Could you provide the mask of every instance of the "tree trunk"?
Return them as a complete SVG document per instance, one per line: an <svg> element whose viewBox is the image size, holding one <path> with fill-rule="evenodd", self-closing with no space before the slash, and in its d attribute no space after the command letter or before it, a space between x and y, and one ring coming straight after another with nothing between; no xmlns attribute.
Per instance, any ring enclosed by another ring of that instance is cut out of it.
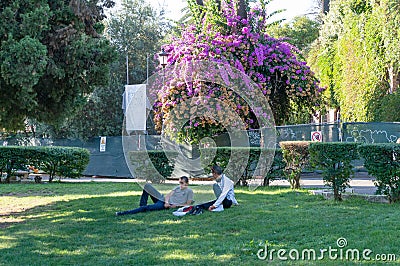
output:
<svg viewBox="0 0 400 266"><path fill-rule="evenodd" d="M246 12L247 5L247 1L245 0L240 0L239 2L237 14L239 16L243 19L247 19L247 10Z"/></svg>

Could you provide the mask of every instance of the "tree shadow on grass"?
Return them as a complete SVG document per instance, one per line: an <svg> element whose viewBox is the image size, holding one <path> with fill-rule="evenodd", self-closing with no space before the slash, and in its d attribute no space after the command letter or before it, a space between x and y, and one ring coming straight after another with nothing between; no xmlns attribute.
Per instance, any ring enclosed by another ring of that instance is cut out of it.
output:
<svg viewBox="0 0 400 266"><path fill-rule="evenodd" d="M275 188L269 189L261 188L259 192L249 193L241 189L237 189L237 197L241 205L230 208L220 213L205 212L201 215L178 217L173 216L171 210L149 212L115 218L114 211L138 207L139 193L134 196L126 195L94 195L90 197L59 201L46 206L36 207L17 215L25 222L4 229L0 234L2 241L2 256L0 264L19 265L39 264L44 265L150 265L196 264L203 265L228 264L245 264L250 265L261 264L255 253L261 247L257 244L267 240L276 246L291 247L313 241L320 246L322 233L320 228L326 228L327 224L346 223L346 219L336 215L341 213L346 216L355 215L359 211L342 205L322 205L321 201L306 193L284 190L278 193ZM349 225L338 228L328 227L332 236L324 239L327 245L335 242L335 236L353 232L355 219L348 221ZM375 208L374 215L379 215L379 211ZM111 192L106 189L105 194Z"/></svg>
<svg viewBox="0 0 400 266"><path fill-rule="evenodd" d="M30 264L34 258L40 258L41 264L88 264L92 265L141 264L183 264L187 263L204 264L224 263L240 258L241 254L240 249L242 244L234 241L241 234L243 225L231 224L226 221L237 220L240 215L240 207L234 207L222 213L211 213L207 212L199 216L190 216L181 218L173 216L171 210L150 212L121 217L114 217L115 210L137 207L139 196L103 196L88 198L81 198L73 200L56 202L46 206L37 207L15 215L24 220L24 224L14 224L6 229L2 234L3 238L11 237L3 243L3 262L8 262L14 265ZM223 228L225 239L221 244L221 228Z"/></svg>

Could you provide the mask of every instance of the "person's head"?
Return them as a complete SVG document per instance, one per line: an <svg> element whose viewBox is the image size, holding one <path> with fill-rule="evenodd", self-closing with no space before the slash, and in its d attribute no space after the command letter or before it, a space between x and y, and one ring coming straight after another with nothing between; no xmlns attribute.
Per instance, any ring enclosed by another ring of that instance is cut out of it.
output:
<svg viewBox="0 0 400 266"><path fill-rule="evenodd" d="M189 178L186 176L182 176L179 178L179 182L181 189L186 188L189 184Z"/></svg>
<svg viewBox="0 0 400 266"><path fill-rule="evenodd" d="M223 171L221 167L217 165L213 165L215 166L212 166L211 171L214 178L217 178L222 175Z"/></svg>

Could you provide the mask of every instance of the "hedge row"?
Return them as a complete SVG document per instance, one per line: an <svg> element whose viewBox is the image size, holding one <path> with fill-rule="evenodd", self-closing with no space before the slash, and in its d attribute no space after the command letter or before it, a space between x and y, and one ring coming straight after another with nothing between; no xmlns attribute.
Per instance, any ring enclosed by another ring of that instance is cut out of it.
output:
<svg viewBox="0 0 400 266"><path fill-rule="evenodd" d="M52 182L55 176L64 177L72 177L70 178L80 177L87 166L89 162L90 153L87 149L72 147L57 147L53 146L49 147L39 146L0 146L0 169L1 175L7 172L7 176L5 180L6 184L10 182L10 177L15 174L16 171L21 170L28 170L28 166L32 166L48 174L49 174L49 182Z"/></svg>
<svg viewBox="0 0 400 266"><path fill-rule="evenodd" d="M361 156L365 161L365 166L369 174L376 178L377 191L388 196L390 202L400 201L400 144L368 144L333 142L327 143L299 141L279 143L282 149L277 150L254 147L248 148L226 147L204 148L200 149L200 159L203 169L210 169L212 165L217 164L226 169L225 173L235 181L244 185L248 185L256 179L257 183L261 178L263 185L269 185L270 181L286 176L293 188L300 188L300 174L307 167L321 170L325 184L333 189L336 200L342 200L341 196L354 174L351 162ZM170 176L174 168L177 152L158 150L154 151L143 151L131 152L131 162L141 178L154 182L163 182L166 177ZM265 159L259 164L259 158Z"/></svg>
<svg viewBox="0 0 400 266"><path fill-rule="evenodd" d="M214 148L200 148L200 161L203 168L207 170L209 175L212 165L217 164L228 171L224 172L231 178L237 182L239 182L243 185L247 185L252 180L257 182L262 181L263 185L269 185L270 181L281 178L283 174L284 162L283 164L281 150L265 149L255 147L245 148L223 147L218 147ZM130 151L130 163L136 177L149 181L157 183L161 183L172 174L175 166L175 159L178 154L176 151L153 150L151 151ZM266 159L258 165L260 156ZM267 165L272 165L268 169ZM241 162L248 162L244 164Z"/></svg>
<svg viewBox="0 0 400 266"><path fill-rule="evenodd" d="M171 176L174 169L176 157L179 153L175 151L153 150L140 150L136 151L129 151L130 167L132 172L133 170L135 178L143 179L147 181L151 181L153 183L163 183L167 177Z"/></svg>
<svg viewBox="0 0 400 266"><path fill-rule="evenodd" d="M323 171L323 176L325 184L332 188L334 192L334 196L336 200L342 200L341 195L345 188L349 186L350 179L354 176L351 161L361 157L365 160L364 165L370 175L376 178L375 184L377 187L377 192L388 196L390 202L400 201L400 145L395 143L375 144L348 143L334 142L326 143L297 141L298 142L281 142L280 144L283 150L284 160L287 165L285 169L285 173L289 179L291 175L300 178L299 173L303 170L305 165L310 165Z"/></svg>

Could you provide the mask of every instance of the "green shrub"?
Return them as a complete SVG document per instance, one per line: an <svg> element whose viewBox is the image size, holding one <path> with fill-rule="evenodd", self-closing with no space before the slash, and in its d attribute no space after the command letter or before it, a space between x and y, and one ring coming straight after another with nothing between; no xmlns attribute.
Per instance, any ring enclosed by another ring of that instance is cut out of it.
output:
<svg viewBox="0 0 400 266"><path fill-rule="evenodd" d="M80 177L89 162L89 152L87 149L71 147L55 147L33 146L0 146L0 169L1 173L6 172L7 176L5 182L10 182L10 177L18 170L28 170L29 165L33 166L49 174L49 182L52 182L56 174L60 177Z"/></svg>
<svg viewBox="0 0 400 266"><path fill-rule="evenodd" d="M385 143L383 144L364 144L359 146L358 150L360 154L365 160L364 165L368 171L368 173L376 178L375 184L377 187L377 193L382 193L388 196L390 202L395 202L400 200L400 144Z"/></svg>
<svg viewBox="0 0 400 266"><path fill-rule="evenodd" d="M333 189L335 200L342 200L341 196L347 186L349 188L349 181L354 175L352 168L351 161L359 158L357 150L358 143L349 143L333 142L329 143L317 142L312 142L309 147L310 159L311 165L323 170L323 177L324 183Z"/></svg>
<svg viewBox="0 0 400 266"><path fill-rule="evenodd" d="M139 151L131 151L129 154L130 161L133 167L133 170L136 178L138 178L155 183L164 183L166 178L170 177L174 169L176 157L179 153L175 151L153 150L141 150Z"/></svg>
<svg viewBox="0 0 400 266"><path fill-rule="evenodd" d="M85 169L89 162L90 153L87 149L74 147L59 147L51 146L49 147L41 147L39 156L41 157L40 164L38 168L44 171L49 174L49 182L52 182L55 176L73 178L80 177Z"/></svg>
<svg viewBox="0 0 400 266"><path fill-rule="evenodd" d="M300 176L302 171L309 163L309 151L308 153L309 141L284 141L279 143L280 147L281 147L283 156L283 160L286 165L284 171L285 175L290 183L292 189L300 189Z"/></svg>
<svg viewBox="0 0 400 266"><path fill-rule="evenodd" d="M400 113L398 109L400 105L400 90L392 94L384 94L378 102L379 105L374 113L375 115L375 121L379 121L382 122L386 121L389 122L393 122L395 121L400 122Z"/></svg>
<svg viewBox="0 0 400 266"><path fill-rule="evenodd" d="M271 181L280 177L278 174L279 170L279 156L280 152L276 153L274 149L269 149L257 147L212 147L210 148L201 148L200 151L201 154L200 159L203 168L210 171L211 167L216 164L220 166L224 169L226 169L225 174L235 181L246 187L251 182L260 183L260 178L263 185L267 184ZM265 160L259 164L258 163L261 154ZM279 154L276 160L274 154ZM272 165L271 167L267 169L267 165ZM274 160L272 162L268 160Z"/></svg>
<svg viewBox="0 0 400 266"><path fill-rule="evenodd" d="M6 173L7 175L5 181L5 183L9 183L10 181L11 176L18 170L27 170L26 164L28 164L28 158L29 158L26 152L26 147L12 146L0 146L0 168L1 174Z"/></svg>

